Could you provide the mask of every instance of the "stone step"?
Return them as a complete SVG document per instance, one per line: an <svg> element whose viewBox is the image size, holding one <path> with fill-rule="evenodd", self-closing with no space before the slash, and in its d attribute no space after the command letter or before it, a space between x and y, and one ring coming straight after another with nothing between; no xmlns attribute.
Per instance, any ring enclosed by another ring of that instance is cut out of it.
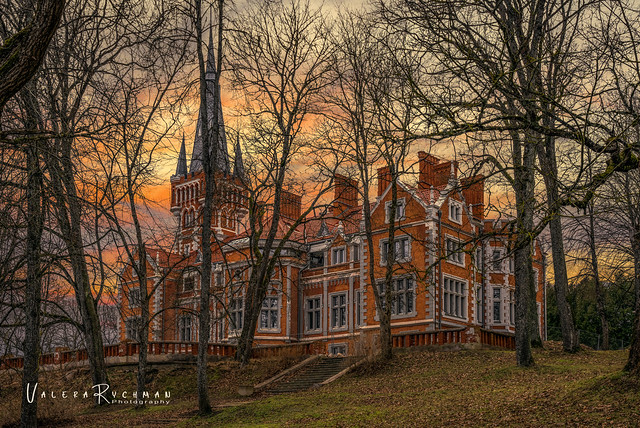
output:
<svg viewBox="0 0 640 428"><path fill-rule="evenodd" d="M270 389L268 393L276 394L293 392L297 392L308 389L323 382L343 370L351 364L353 360L349 358L339 357L333 357L329 358L323 357L289 377L281 380Z"/></svg>

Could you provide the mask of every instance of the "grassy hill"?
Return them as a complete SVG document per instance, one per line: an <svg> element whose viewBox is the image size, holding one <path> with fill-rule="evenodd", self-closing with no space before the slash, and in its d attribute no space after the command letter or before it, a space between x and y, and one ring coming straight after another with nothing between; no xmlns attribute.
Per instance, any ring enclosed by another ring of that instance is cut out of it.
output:
<svg viewBox="0 0 640 428"><path fill-rule="evenodd" d="M585 426L637 426L640 422L640 383L621 372L627 354L623 351L600 352L585 350L575 355L564 354L554 344L548 344L547 349L535 351L536 367L524 369L514 367L514 352L489 350L449 352L418 351L397 353L393 364L382 367L369 364L325 387L297 394L241 398L235 394L238 383L263 379L291 362L256 362L247 370L241 370L232 362L220 362L212 367L212 396L217 411L210 419L195 416L195 368L179 369L160 369L153 379L153 388L168 388L172 390L172 401L169 406L153 406L143 411L135 411L129 406L108 406L102 409L78 408L57 416L56 426L150 426L154 425L201 426L327 426L358 427L385 426L414 427L437 426L537 426L560 425ZM122 384L130 383L133 390L133 373L120 373L131 378L117 380Z"/></svg>

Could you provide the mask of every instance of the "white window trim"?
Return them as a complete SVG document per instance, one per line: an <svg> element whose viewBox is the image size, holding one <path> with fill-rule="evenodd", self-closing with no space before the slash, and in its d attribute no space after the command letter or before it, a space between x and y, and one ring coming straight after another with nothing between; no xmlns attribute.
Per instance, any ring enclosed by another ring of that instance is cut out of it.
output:
<svg viewBox="0 0 640 428"><path fill-rule="evenodd" d="M415 276L410 274L405 274L392 277L392 281L396 281L401 279L410 278L413 282L413 291L412 289L413 297L413 310L410 312L402 314L395 314L391 313L391 320L416 317L417 313L417 304L416 300L417 296L417 284ZM375 321L379 321L379 317L377 305L376 306L376 313L374 319ZM381 280L377 282L377 286L384 282ZM364 322L364 312L362 314ZM364 311L363 307L360 311ZM382 295L381 298L385 298Z"/></svg>
<svg viewBox="0 0 640 428"><path fill-rule="evenodd" d="M463 204L460 202L451 198L449 198L449 205L448 209L449 213L448 214L449 220L457 224L462 225L463 209ZM460 214L459 219L455 220L457 219L452 218L452 206L457 206L459 209Z"/></svg>
<svg viewBox="0 0 640 428"><path fill-rule="evenodd" d="M444 274L442 278L443 283L441 288L442 290L442 298L443 316L454 319L468 321L469 319L469 312L468 308L469 298L469 283L466 279L455 276L454 275ZM461 317L456 315L448 314L444 311L444 296L445 292L444 285L444 280L446 279L458 281L463 283L465 287L465 292L461 294L463 294L467 302L464 309L465 316Z"/></svg>
<svg viewBox="0 0 640 428"><path fill-rule="evenodd" d="M504 255L503 248L501 247L497 247L493 246L495 247L490 247L492 251L491 253L491 257L490 262L491 271L497 273L503 273L504 269ZM494 254L495 252L499 252L500 254L499 260L500 264L500 268L499 269L495 269L494 264L495 259Z"/></svg>
<svg viewBox="0 0 640 428"><path fill-rule="evenodd" d="M323 306L322 295L317 295L313 296L307 296L304 301L304 312L305 316L304 323L304 329L305 333L310 333L310 334L322 332L323 324L323 313L324 315ZM308 313L310 312L308 308L308 301L318 299L319 299L319 308L313 310L314 312L319 311L320 315L320 324L318 328L314 329L310 329L308 323L307 324L308 318Z"/></svg>
<svg viewBox="0 0 640 428"><path fill-rule="evenodd" d="M397 222L402 220L406 220L406 200L403 196L402 198L398 198L397 201L398 205L402 205L403 207L403 212L402 210L403 215L400 217L396 217L395 221ZM385 223L388 224L390 220L389 217L389 209L391 205L392 201L390 200L391 201L386 201L384 206L385 210ZM396 210L396 216L397 214L397 208Z"/></svg>
<svg viewBox="0 0 640 428"><path fill-rule="evenodd" d="M350 303L348 297L348 291L341 291L328 294L328 317L329 331L333 332L344 331L348 330L349 322L349 307ZM332 300L332 297L338 295L345 295L345 326L336 327L332 326L332 312L333 308L331 304ZM321 322L322 325L322 319Z"/></svg>
<svg viewBox="0 0 640 428"><path fill-rule="evenodd" d="M504 311L505 294L502 286L498 285L491 285L491 321L492 325L507 325L506 317ZM495 321L494 311L494 307L496 299L494 295L496 289L500 290L499 310L500 316L500 321Z"/></svg>
<svg viewBox="0 0 640 428"><path fill-rule="evenodd" d="M233 313L239 312L236 310L232 312L231 308L231 304L232 300L241 300L242 304L242 321L243 327L245 322L244 315L246 302L245 301L244 293L243 293L239 295L231 295L229 299L229 317ZM234 324L230 318L228 323L229 335L231 337L237 337L237 333L242 332L242 327L238 328L234 328Z"/></svg>
<svg viewBox="0 0 640 428"><path fill-rule="evenodd" d="M277 320L277 327L273 328L261 327L261 322L262 304L261 304L259 317L258 322L258 331L268 333L281 333L282 304L282 299L280 295L267 295L264 299L271 298L277 298L277 311L278 315ZM244 304L243 309L244 311Z"/></svg>
<svg viewBox="0 0 640 428"><path fill-rule="evenodd" d="M408 245L407 256L403 258L398 258L396 254L395 263L404 263L412 261L412 240L411 236L406 234L402 234L394 237L394 243L399 240L408 239ZM380 266L387 266L387 258L382 256L384 244L389 242L389 238L382 238L379 242Z"/></svg>
<svg viewBox="0 0 640 428"><path fill-rule="evenodd" d="M451 264L462 267L466 267L466 253L461 245L460 245L463 241L460 239L445 233L445 245L444 245L446 253L446 261ZM454 254L461 254L462 262L455 261L450 259L451 254L448 253L447 244L448 239L457 243L459 248L462 248L462 251Z"/></svg>
<svg viewBox="0 0 640 428"><path fill-rule="evenodd" d="M341 264L348 263L348 257L346 245L342 245L337 247L331 248L330 252L331 258L331 265L337 265ZM334 252L340 250L344 251L343 252L343 261L339 263L334 260Z"/></svg>

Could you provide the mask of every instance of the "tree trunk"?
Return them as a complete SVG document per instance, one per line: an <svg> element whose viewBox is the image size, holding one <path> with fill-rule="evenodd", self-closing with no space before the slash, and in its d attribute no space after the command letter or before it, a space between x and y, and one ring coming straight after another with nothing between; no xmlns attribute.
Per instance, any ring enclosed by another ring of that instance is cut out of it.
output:
<svg viewBox="0 0 640 428"><path fill-rule="evenodd" d="M635 292L635 316L630 349L627 363L624 369L635 376L640 377L640 228L640 224L637 224L632 237L632 244L634 259L634 272L635 276L634 280Z"/></svg>
<svg viewBox="0 0 640 428"><path fill-rule="evenodd" d="M601 350L609 350L609 326L606 314L604 291L600 280L599 269L596 247L595 236L594 211L594 205L593 202L589 204L589 245L591 260L593 279L594 277L596 300L596 307L600 319L602 335L602 341Z"/></svg>
<svg viewBox="0 0 640 428"><path fill-rule="evenodd" d="M516 355L517 365L526 367L534 364L531 348L531 333L528 313L530 313L530 300L535 296L531 296L531 284L533 279L531 263L532 262L531 253L534 205L535 200L534 189L534 177L535 145L531 140L530 136L525 136L526 140L521 142L519 136L512 133L513 142L514 174L514 181L513 186L515 194L517 219L514 261L515 265L515 293L516 305L515 310L516 318L515 323Z"/></svg>
<svg viewBox="0 0 640 428"><path fill-rule="evenodd" d="M545 147L538 145L538 157L544 179L548 201L550 219L549 223L554 271L554 286L563 339L563 348L565 352L575 352L580 349L570 307L567 301L568 289L568 282L561 220L557 179L557 170L555 152L555 141L553 137L544 137Z"/></svg>
<svg viewBox="0 0 640 428"><path fill-rule="evenodd" d="M96 302L92 294L90 281L85 258L82 234L81 211L80 201L77 195L71 155L72 140L68 138L63 138L59 145L60 149L45 158L48 168L51 173L51 182L54 192L54 198L57 211L57 217L67 251L74 278L73 285L76 299L82 320L83 336L89 359L92 379L94 385L108 383L103 347L102 334L96 306ZM96 404L100 404L96 396Z"/></svg>
<svg viewBox="0 0 640 428"><path fill-rule="evenodd" d="M39 161L39 155L35 143L29 143L25 150L27 167L27 237L27 272L24 307L25 317L24 362L22 382L22 388L21 427L32 427L37 426L37 395L35 391L38 382L40 347L39 348L41 285L40 249L43 226L42 209L41 205L42 177Z"/></svg>
<svg viewBox="0 0 640 428"><path fill-rule="evenodd" d="M634 280L635 294L635 317L628 359L625 369L635 376L640 378L640 206L634 203L629 181L629 177L627 174L624 179L625 193L627 200L627 208L631 229L630 237L632 249L634 265L634 272L635 276Z"/></svg>

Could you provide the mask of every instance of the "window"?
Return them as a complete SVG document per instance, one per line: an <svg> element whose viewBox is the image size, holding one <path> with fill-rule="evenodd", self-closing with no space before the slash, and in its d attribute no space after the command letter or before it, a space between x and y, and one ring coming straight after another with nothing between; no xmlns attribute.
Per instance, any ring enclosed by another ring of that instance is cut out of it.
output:
<svg viewBox="0 0 640 428"><path fill-rule="evenodd" d="M509 273L514 273L514 260L513 256L510 256L508 259L508 267Z"/></svg>
<svg viewBox="0 0 640 428"><path fill-rule="evenodd" d="M345 251L346 253L345 247L342 247L338 248L332 249L332 264L340 264L345 262Z"/></svg>
<svg viewBox="0 0 640 428"><path fill-rule="evenodd" d="M411 315L415 310L414 305L414 282L412 277L404 277L393 280L392 287L392 301L391 313L395 316ZM386 301L384 297L385 294L384 283L380 283L379 287L381 299L383 303L383 308L385 307Z"/></svg>
<svg viewBox="0 0 640 428"><path fill-rule="evenodd" d="M534 268L533 269L533 278L536 294L539 290L539 273L538 269Z"/></svg>
<svg viewBox="0 0 640 428"><path fill-rule="evenodd" d="M185 244L184 247L184 256L188 256L190 252L190 244Z"/></svg>
<svg viewBox="0 0 640 428"><path fill-rule="evenodd" d="M139 341L139 333L141 326L141 317L130 317L125 322L125 334L127 339L134 341Z"/></svg>
<svg viewBox="0 0 640 428"><path fill-rule="evenodd" d="M457 264L464 265L464 249L462 244L458 241L454 239L448 238L446 240L446 250L448 257L448 261Z"/></svg>
<svg viewBox="0 0 640 428"><path fill-rule="evenodd" d="M195 286L195 276L193 275L188 275L190 276L185 276L183 280L183 292L189 292L194 290Z"/></svg>
<svg viewBox="0 0 640 428"><path fill-rule="evenodd" d="M346 328L347 318L346 293L342 293L330 296L331 308L331 329L337 329Z"/></svg>
<svg viewBox="0 0 640 428"><path fill-rule="evenodd" d="M481 270L483 266L482 253L482 248L477 248L476 250L476 254L475 259L476 265L479 270Z"/></svg>
<svg viewBox="0 0 640 428"><path fill-rule="evenodd" d="M408 236L402 236L394 239L395 255L395 260L400 262L405 261L411 260L411 254L410 241ZM381 265L386 265L389 248L389 244L388 240L381 241Z"/></svg>
<svg viewBox="0 0 640 428"><path fill-rule="evenodd" d="M397 200L396 206L395 217L395 221L404 220L405 218L405 211L406 203L404 197ZM391 213L392 201L387 201L385 204L385 222L389 224Z"/></svg>
<svg viewBox="0 0 640 428"><path fill-rule="evenodd" d="M333 344L329 346L329 355L338 356L336 355L346 356L347 352L347 345L345 344Z"/></svg>
<svg viewBox="0 0 640 428"><path fill-rule="evenodd" d="M261 329L266 329L273 330L279 328L279 298L272 296L267 296L263 301L260 316L260 323L259 325Z"/></svg>
<svg viewBox="0 0 640 428"><path fill-rule="evenodd" d="M192 341L192 319L190 315L184 315L179 317L178 322L178 340L188 342Z"/></svg>
<svg viewBox="0 0 640 428"><path fill-rule="evenodd" d="M219 271L214 273L214 277L215 285L219 287L224 286L224 277L223 272Z"/></svg>
<svg viewBox="0 0 640 428"><path fill-rule="evenodd" d="M460 202L449 199L449 219L454 222L458 223L462 223L462 206Z"/></svg>
<svg viewBox="0 0 640 428"><path fill-rule="evenodd" d="M324 252L313 252L311 253L310 254L310 266L311 268L322 267L324 266Z"/></svg>
<svg viewBox="0 0 640 428"><path fill-rule="evenodd" d="M308 331L320 330L321 326L321 306L320 308L321 301L321 297L315 297L306 300L306 327Z"/></svg>
<svg viewBox="0 0 640 428"><path fill-rule="evenodd" d="M492 255L492 269L495 271L501 271L502 269L502 252L499 250L494 249Z"/></svg>
<svg viewBox="0 0 640 428"><path fill-rule="evenodd" d="M141 297L141 291L139 287L135 287L137 288L131 288L129 291L129 307L133 308L136 307L140 307L142 302Z"/></svg>
<svg viewBox="0 0 640 428"><path fill-rule="evenodd" d="M444 300L444 311L446 315L462 318L466 318L466 283L462 281L451 278L445 277L444 282L443 298Z"/></svg>
<svg viewBox="0 0 640 428"><path fill-rule="evenodd" d="M501 289L499 288L493 288L493 321L496 323L500 323L502 319L501 312Z"/></svg>
<svg viewBox="0 0 640 428"><path fill-rule="evenodd" d="M356 291L355 293L355 297L356 301L355 302L356 306L355 311L356 311L355 318L355 322L356 326L361 326L362 324L362 295L361 291Z"/></svg>
<svg viewBox="0 0 640 428"><path fill-rule="evenodd" d="M352 261L354 262L358 262L360 259L360 246L359 244L355 244L351 246L351 253Z"/></svg>
<svg viewBox="0 0 640 428"><path fill-rule="evenodd" d="M509 321L511 325L515 325L515 300L514 291L509 291Z"/></svg>
<svg viewBox="0 0 640 428"><path fill-rule="evenodd" d="M230 330L241 330L243 325L243 310L244 302L242 297L237 297L231 298L229 310L230 314Z"/></svg>

